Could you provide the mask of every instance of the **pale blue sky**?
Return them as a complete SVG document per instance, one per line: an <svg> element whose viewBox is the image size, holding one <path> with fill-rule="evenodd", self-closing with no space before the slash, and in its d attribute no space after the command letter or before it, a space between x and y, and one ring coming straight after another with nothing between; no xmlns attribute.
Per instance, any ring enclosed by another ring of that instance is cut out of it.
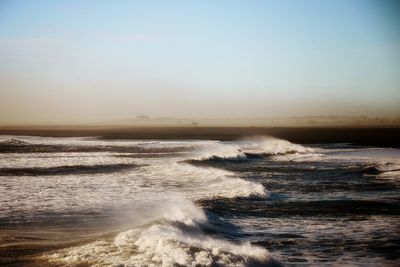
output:
<svg viewBox="0 0 400 267"><path fill-rule="evenodd" d="M293 1L102 1L3 1L0 6L0 123L50 123L63 121L67 123L105 121L132 118L139 114L200 118L289 116L296 115L400 115L400 2L379 0Z"/></svg>

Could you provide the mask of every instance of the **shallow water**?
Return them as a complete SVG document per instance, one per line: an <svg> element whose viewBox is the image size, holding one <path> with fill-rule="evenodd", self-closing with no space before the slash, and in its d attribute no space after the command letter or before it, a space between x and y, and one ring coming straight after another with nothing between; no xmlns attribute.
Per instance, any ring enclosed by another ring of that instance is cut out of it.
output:
<svg viewBox="0 0 400 267"><path fill-rule="evenodd" d="M33 255L38 261L56 265L123 266L277 266L281 264L285 266L395 266L399 264L400 246L400 149L357 147L350 144L323 144L304 146L269 137L250 138L233 142L170 140L106 141L94 138L53 138L0 136L0 240L2 247L58 244L59 249L46 249ZM12 256L0 263L12 265Z"/></svg>

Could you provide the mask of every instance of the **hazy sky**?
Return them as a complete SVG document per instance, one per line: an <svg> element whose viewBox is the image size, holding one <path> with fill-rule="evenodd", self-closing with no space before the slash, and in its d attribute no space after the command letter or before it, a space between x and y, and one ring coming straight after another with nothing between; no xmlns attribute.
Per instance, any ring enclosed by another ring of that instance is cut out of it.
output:
<svg viewBox="0 0 400 267"><path fill-rule="evenodd" d="M254 1L250 0L170 1L37 1L1 0L0 5L0 124L31 124L105 122L134 118L138 115L183 117L189 118L259 117L303 115L400 115L400 1L366 0Z"/></svg>

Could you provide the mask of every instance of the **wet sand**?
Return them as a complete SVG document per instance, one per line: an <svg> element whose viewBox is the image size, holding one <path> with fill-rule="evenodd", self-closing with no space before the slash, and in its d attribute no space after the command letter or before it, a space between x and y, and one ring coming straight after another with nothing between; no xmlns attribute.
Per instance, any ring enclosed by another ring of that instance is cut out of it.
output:
<svg viewBox="0 0 400 267"><path fill-rule="evenodd" d="M291 142L303 144L328 143L351 143L356 145L386 147L400 147L400 127L329 127L300 128L294 127L187 127L82 127L41 127L4 127L0 128L0 135L25 135L42 136L65 137L92 136L99 136L105 139L205 139L226 141L239 139L245 136L258 135L269 135L287 140Z"/></svg>

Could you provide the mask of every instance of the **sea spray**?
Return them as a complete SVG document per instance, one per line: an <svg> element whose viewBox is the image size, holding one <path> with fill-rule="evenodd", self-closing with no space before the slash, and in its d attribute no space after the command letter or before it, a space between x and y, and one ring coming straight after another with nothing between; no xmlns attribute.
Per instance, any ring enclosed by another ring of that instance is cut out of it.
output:
<svg viewBox="0 0 400 267"><path fill-rule="evenodd" d="M265 265L273 262L267 250L247 243L236 244L206 235L202 229L202 225L207 224L207 220L203 211L185 198L174 197L169 201L163 201L155 210L163 210L156 219L143 225L119 234L112 240L100 240L81 246L61 250L49 255L45 255L44 258L56 264L75 265L87 264L94 266L107 266L111 265L134 266L140 265L153 266L173 266L177 265L190 266L248 266L254 263Z"/></svg>

